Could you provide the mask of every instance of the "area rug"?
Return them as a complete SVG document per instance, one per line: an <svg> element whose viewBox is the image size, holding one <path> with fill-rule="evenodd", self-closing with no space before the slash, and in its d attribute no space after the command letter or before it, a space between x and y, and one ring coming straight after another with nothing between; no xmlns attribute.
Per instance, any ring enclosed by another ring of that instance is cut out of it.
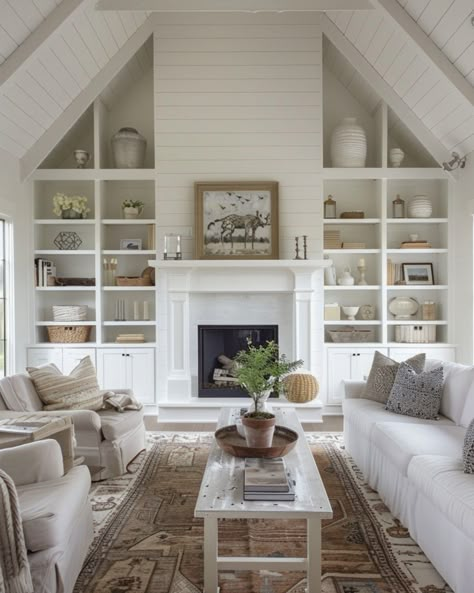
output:
<svg viewBox="0 0 474 593"><path fill-rule="evenodd" d="M203 522L194 518L194 508L213 435L204 433L158 434L149 434L149 448L136 461L125 476L95 485L91 494L94 513L95 537L74 593L201 593L203 584ZM403 526L389 512L376 493L367 486L345 450L340 433L312 433L307 436L333 507L334 518L323 522L322 539L323 593L446 593L450 591ZM301 556L305 554L305 521L225 520L219 524L220 555ZM259 572L219 572L220 593L305 593L305 575L301 573Z"/></svg>

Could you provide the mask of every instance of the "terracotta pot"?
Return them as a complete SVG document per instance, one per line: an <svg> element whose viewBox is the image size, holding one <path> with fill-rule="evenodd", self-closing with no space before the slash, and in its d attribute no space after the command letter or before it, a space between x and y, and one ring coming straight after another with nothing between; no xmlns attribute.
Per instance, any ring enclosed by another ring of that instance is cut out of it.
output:
<svg viewBox="0 0 474 593"><path fill-rule="evenodd" d="M247 446L251 447L262 448L269 447L272 445L273 437L276 421L276 417L268 418L262 418L262 419L243 416L242 419L242 423L244 427Z"/></svg>

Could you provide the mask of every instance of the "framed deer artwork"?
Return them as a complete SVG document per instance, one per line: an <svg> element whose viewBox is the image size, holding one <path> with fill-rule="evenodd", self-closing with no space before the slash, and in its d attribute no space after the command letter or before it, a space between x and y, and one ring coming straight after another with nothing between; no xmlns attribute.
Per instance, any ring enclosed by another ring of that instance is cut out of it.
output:
<svg viewBox="0 0 474 593"><path fill-rule="evenodd" d="M278 182L237 182L233 183L221 182L196 182L195 187L196 255L197 259L279 259L278 243Z"/></svg>

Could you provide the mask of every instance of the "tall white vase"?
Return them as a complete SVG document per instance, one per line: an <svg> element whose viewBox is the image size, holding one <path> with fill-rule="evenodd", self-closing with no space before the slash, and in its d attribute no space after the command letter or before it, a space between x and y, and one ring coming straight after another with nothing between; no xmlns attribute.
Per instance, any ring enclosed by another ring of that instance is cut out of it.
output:
<svg viewBox="0 0 474 593"><path fill-rule="evenodd" d="M331 158L333 167L365 167L367 152L367 144L365 131L361 126L357 124L356 118L351 117L347 117L333 130L331 141Z"/></svg>

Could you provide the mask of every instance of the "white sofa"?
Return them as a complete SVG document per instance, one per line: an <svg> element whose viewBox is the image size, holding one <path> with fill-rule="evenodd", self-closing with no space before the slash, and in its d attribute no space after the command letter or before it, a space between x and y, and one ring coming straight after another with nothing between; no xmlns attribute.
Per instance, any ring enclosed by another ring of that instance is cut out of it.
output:
<svg viewBox="0 0 474 593"><path fill-rule="evenodd" d="M76 442L75 452L76 456L84 456L86 465L90 467L94 481L117 476L124 474L129 463L141 451L145 448L145 429L143 417L143 410L130 410L120 413L113 409L101 410L97 412L86 410L63 410L56 412L43 411L43 405L35 389L33 382L27 375L18 374L0 379L0 414L5 411L18 412L41 412L45 414L51 414L71 416L74 425ZM110 390L130 394L130 390L120 389Z"/></svg>
<svg viewBox="0 0 474 593"><path fill-rule="evenodd" d="M88 496L91 483L89 470L84 466L73 467L65 476L61 448L55 440L44 440L7 449L0 450L0 466L14 481L19 499L23 529L33 583L34 593L71 593L93 539L92 511Z"/></svg>
<svg viewBox="0 0 474 593"><path fill-rule="evenodd" d="M427 360L425 370L442 364L444 371L444 386L439 420L426 420L395 414L386 410L384 404L362 398L365 382L345 381L344 418L344 437L346 449L361 470L368 484L375 489L392 512L407 528L441 575L456 593L472 593L474 589L474 476L463 473L462 452L466 429L474 415L474 367L438 361Z"/></svg>

